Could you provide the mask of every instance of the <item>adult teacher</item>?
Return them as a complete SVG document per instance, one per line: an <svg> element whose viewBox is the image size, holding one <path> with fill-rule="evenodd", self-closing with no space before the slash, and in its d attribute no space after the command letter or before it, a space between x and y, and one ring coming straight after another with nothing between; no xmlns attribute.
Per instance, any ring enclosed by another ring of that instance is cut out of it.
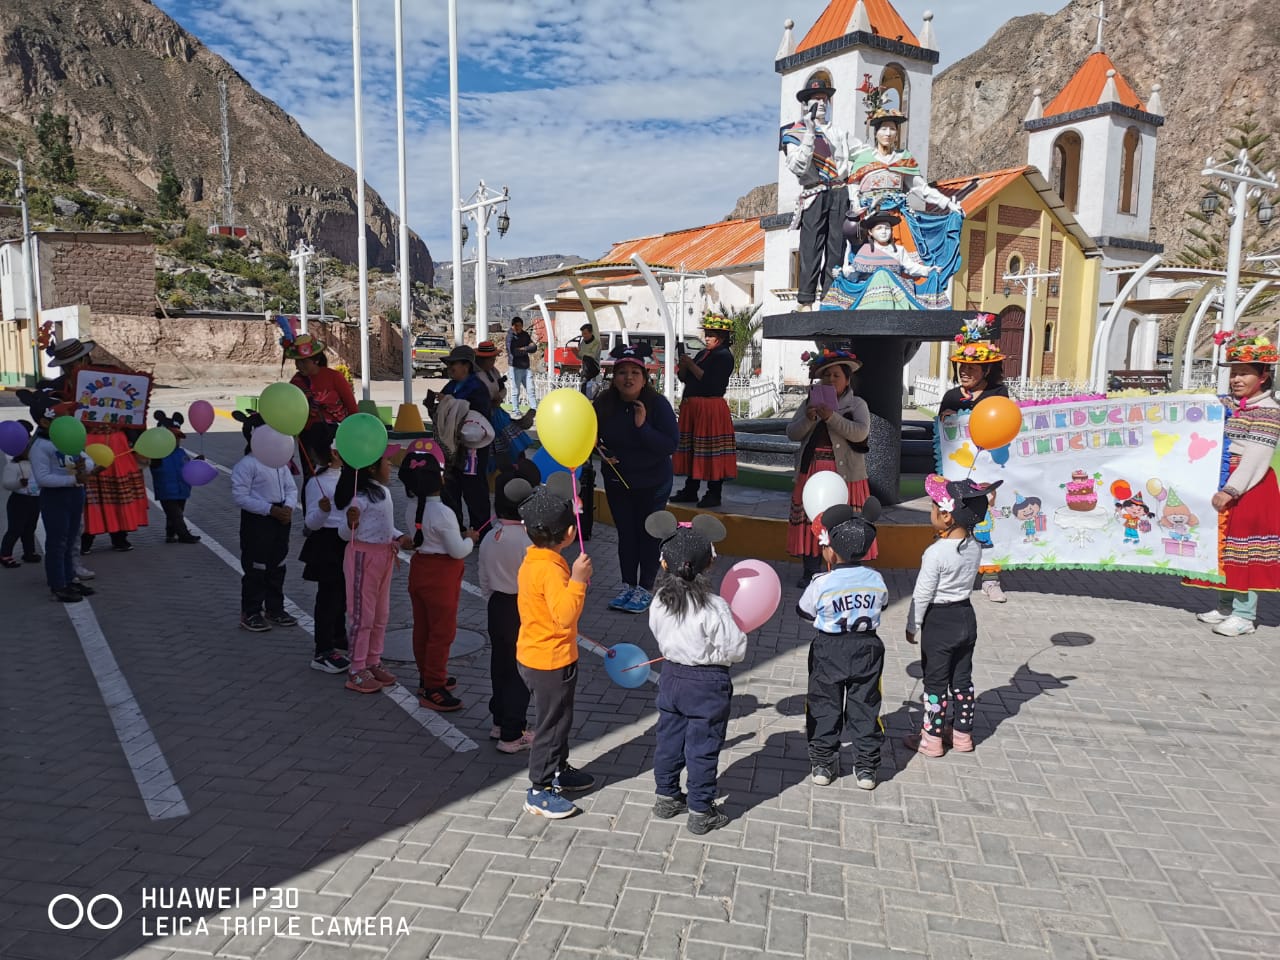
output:
<svg viewBox="0 0 1280 960"><path fill-rule="evenodd" d="M1275 368L1280 354L1268 339L1248 331L1228 339L1216 334L1218 342L1225 341L1223 366L1229 366L1230 399L1223 402L1231 412L1225 426L1228 475L1210 502L1220 515L1219 564L1226 583L1216 584L1200 580L1183 580L1186 585L1218 589L1218 607L1197 615L1198 621L1213 625L1214 634L1235 637L1255 632L1259 591L1280 592L1280 490L1271 462L1280 438L1280 407L1273 397Z"/></svg>
<svg viewBox="0 0 1280 960"><path fill-rule="evenodd" d="M300 334L292 339L282 341L285 359L294 360L296 371L290 382L306 395L309 406L308 420L301 437L303 451L318 448L322 449L332 443L339 424L349 416L358 412L358 405L351 385L343 375L328 366L325 343L307 334ZM303 460L306 477L312 476L315 471L305 454Z"/></svg>
<svg viewBox="0 0 1280 960"><path fill-rule="evenodd" d="M688 476L683 488L669 499L675 503L694 503L701 508L712 508L721 506L723 480L737 477L737 466L734 427L725 396L734 364L731 350L733 323L727 317L710 313L703 318L702 328L707 346L693 357L681 353L676 374L684 385L679 416L679 438L673 461L673 473ZM699 500L700 482L707 480L707 494Z"/></svg>
<svg viewBox="0 0 1280 960"><path fill-rule="evenodd" d="M618 537L618 551L622 588L608 606L612 610L640 614L649 608L659 565L660 542L645 530L645 518L667 504L673 476L671 460L679 438L676 417L668 401L650 385L645 360L650 351L647 344L620 344L609 354L615 363L609 387L601 392L595 402L605 492Z"/></svg>
<svg viewBox="0 0 1280 960"><path fill-rule="evenodd" d="M519 418L522 390L529 410L536 409L536 404L530 382L530 357L538 348L529 333L525 332L523 318L514 315L510 322L510 328L506 338L506 348L512 380L511 400L513 413Z"/></svg>

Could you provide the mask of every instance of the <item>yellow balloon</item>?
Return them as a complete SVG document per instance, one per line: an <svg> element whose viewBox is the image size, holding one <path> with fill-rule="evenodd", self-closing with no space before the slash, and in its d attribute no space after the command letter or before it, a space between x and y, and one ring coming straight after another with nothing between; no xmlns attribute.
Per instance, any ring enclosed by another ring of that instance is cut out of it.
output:
<svg viewBox="0 0 1280 960"><path fill-rule="evenodd" d="M597 432L597 421L593 406L583 393L570 388L562 388L553 391L540 402L536 416L536 427L539 440L553 458L564 467L575 469L587 460L595 447Z"/></svg>
<svg viewBox="0 0 1280 960"><path fill-rule="evenodd" d="M115 453L109 446L99 443L86 445L84 452L97 466L103 469L109 468L113 463L115 459Z"/></svg>

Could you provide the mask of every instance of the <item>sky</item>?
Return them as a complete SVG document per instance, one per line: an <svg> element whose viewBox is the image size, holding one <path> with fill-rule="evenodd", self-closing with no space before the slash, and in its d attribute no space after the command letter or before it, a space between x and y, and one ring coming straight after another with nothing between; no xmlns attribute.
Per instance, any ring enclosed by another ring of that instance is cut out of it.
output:
<svg viewBox="0 0 1280 960"><path fill-rule="evenodd" d="M490 234L490 259L554 253L598 257L617 241L723 220L741 194L775 178L779 79L772 66L787 17L795 20L797 42L821 14L827 0L458 0L462 199L469 198L482 178L492 188L510 187L510 232L503 238ZM355 166L352 0L152 0L293 117L331 156ZM446 0L404 0L409 222L439 262L450 258L450 192L448 24ZM360 0L366 180L399 212L392 0ZM933 9L942 69L983 45L1006 18L1033 12L1054 12L1068 0L893 0L897 11L917 31L925 9Z"/></svg>

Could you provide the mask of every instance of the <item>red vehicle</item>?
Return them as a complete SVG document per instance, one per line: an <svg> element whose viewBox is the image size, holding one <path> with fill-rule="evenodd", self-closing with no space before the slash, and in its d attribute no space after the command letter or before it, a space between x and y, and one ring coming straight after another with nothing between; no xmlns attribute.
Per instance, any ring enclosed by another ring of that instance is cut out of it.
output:
<svg viewBox="0 0 1280 960"><path fill-rule="evenodd" d="M663 368L665 348L665 337L662 333L642 332L629 333L628 343L649 342L653 352L646 362L646 369L653 375L661 374ZM554 355L554 369L557 374L570 374L578 372L581 366L581 360L576 350L582 337L574 337L563 346L556 349ZM613 364L608 355L616 344L622 342L621 331L612 330L600 332L602 369L607 373ZM684 339L686 353L695 354L706 346L699 338L688 334Z"/></svg>

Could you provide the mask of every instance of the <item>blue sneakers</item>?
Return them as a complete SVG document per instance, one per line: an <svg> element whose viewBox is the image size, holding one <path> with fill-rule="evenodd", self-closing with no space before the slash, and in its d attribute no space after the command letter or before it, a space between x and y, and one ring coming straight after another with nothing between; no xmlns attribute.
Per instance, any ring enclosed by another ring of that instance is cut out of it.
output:
<svg viewBox="0 0 1280 960"><path fill-rule="evenodd" d="M647 611L652 602L652 594L648 591L641 587L636 587L632 591L630 596L620 609L625 612L638 614Z"/></svg>
<svg viewBox="0 0 1280 960"><path fill-rule="evenodd" d="M627 584L623 584L619 592L614 599L609 602L607 609L621 611L627 609L627 605L630 601L635 588Z"/></svg>
<svg viewBox="0 0 1280 960"><path fill-rule="evenodd" d="M551 819L563 819L569 817L580 811L575 805L560 794L559 790L555 788L540 790L531 787L527 791L526 800L524 806L525 811L533 814Z"/></svg>
<svg viewBox="0 0 1280 960"><path fill-rule="evenodd" d="M578 792L591 789L596 783L595 777L578 770L567 764L557 774L553 781L553 788L558 791Z"/></svg>

